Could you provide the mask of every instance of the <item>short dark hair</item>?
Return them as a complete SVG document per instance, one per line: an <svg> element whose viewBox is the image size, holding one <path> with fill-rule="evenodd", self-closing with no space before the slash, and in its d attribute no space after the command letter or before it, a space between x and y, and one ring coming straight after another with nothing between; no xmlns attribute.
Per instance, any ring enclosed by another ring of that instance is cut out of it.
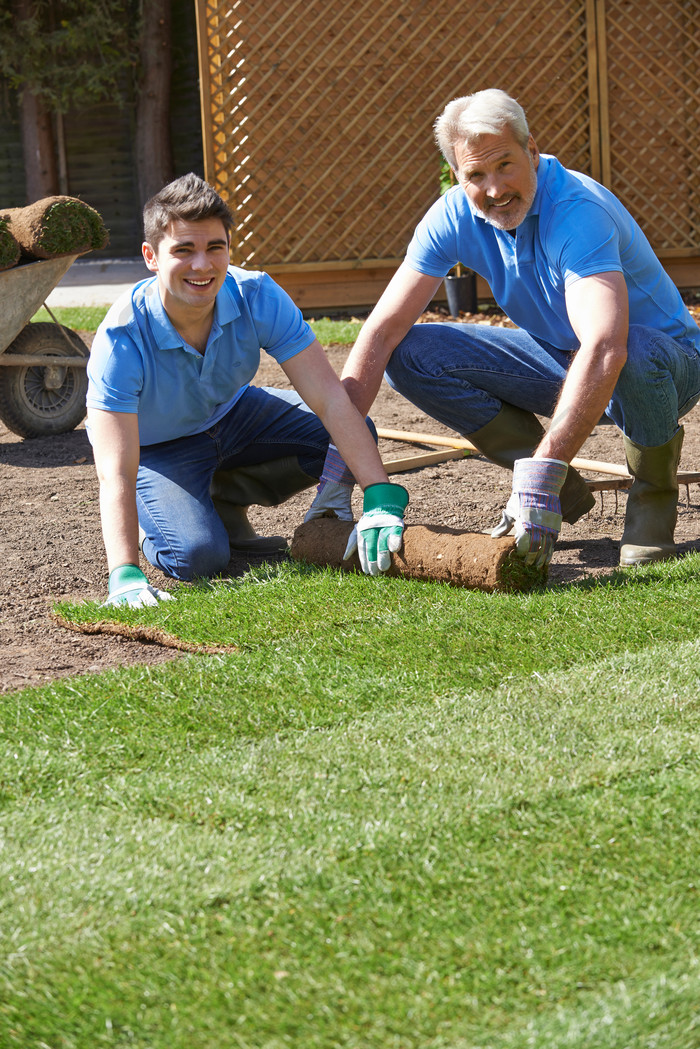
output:
<svg viewBox="0 0 700 1049"><path fill-rule="evenodd" d="M146 202L143 213L144 238L155 250L166 234L171 223L177 220L195 221L212 218L221 219L229 239L234 220L229 207L217 192L205 181L194 173L189 173L172 181Z"/></svg>

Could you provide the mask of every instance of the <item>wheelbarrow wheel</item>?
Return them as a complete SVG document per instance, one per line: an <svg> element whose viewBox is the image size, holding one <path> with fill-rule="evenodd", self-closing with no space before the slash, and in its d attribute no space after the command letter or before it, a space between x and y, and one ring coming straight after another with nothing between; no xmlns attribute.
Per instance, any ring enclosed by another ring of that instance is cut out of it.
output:
<svg viewBox="0 0 700 1049"><path fill-rule="evenodd" d="M82 350L87 358L88 348L76 333L65 326L60 330L57 324L36 322L27 325L5 351L5 358L14 354L49 356L57 356L56 366L0 365L0 419L13 433L26 438L55 435L72 431L86 416L87 373L85 367L61 365L60 357L75 356ZM80 349L72 350L62 332Z"/></svg>

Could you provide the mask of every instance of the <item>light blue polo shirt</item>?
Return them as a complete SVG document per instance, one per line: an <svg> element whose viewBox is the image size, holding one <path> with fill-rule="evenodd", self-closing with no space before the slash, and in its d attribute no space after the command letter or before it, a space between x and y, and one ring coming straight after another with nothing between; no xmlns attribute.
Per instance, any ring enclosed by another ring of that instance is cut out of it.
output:
<svg viewBox="0 0 700 1049"><path fill-rule="evenodd" d="M579 344L567 317L565 289L580 278L604 272L622 272L629 292L630 324L640 324L666 332L673 338L690 340L700 351L700 330L686 308L677 289L660 264L639 225L614 195L585 174L565 169L554 156L541 155L538 171L538 187L533 205L514 236L487 223L472 206L461 186L453 187L432 206L417 227L406 256L406 263L419 273L443 277L458 261L479 273L488 282L497 303L518 327L561 350L574 351Z"/></svg>
<svg viewBox="0 0 700 1049"><path fill-rule="evenodd" d="M138 414L140 444L148 445L205 431L221 419L244 392L259 367L261 347L280 364L306 349L316 338L290 297L267 274L247 271L231 266L216 300L214 319L204 356L187 344L174 328L163 308L155 275L139 283L112 306L95 335L88 364L88 408Z"/></svg>

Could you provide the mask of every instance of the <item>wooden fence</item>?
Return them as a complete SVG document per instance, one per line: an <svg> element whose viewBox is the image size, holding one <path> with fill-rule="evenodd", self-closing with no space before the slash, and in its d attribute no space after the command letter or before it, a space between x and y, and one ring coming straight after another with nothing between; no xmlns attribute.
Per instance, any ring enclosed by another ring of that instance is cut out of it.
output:
<svg viewBox="0 0 700 1049"><path fill-rule="evenodd" d="M522 101L540 149L608 185L636 216L677 283L700 286L700 205L694 180L700 161L700 73L696 28L700 21L700 0L503 0L353 0L267 0L197 0L206 178L225 196L237 217L232 256L239 265L268 270L305 309L372 305L399 263L416 223L438 194L440 161L432 136L432 123L450 98L487 87L500 86Z"/></svg>

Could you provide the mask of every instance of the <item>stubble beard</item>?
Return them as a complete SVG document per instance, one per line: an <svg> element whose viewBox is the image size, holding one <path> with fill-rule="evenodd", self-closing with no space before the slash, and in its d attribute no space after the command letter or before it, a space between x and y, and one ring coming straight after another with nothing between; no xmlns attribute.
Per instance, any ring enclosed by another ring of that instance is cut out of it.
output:
<svg viewBox="0 0 700 1049"><path fill-rule="evenodd" d="M503 231L511 231L521 224L526 217L535 199L537 188L537 171L531 157L530 159L531 185L525 195L518 195L517 207L507 216L502 217L491 207L485 212L477 208L479 215L489 224Z"/></svg>

